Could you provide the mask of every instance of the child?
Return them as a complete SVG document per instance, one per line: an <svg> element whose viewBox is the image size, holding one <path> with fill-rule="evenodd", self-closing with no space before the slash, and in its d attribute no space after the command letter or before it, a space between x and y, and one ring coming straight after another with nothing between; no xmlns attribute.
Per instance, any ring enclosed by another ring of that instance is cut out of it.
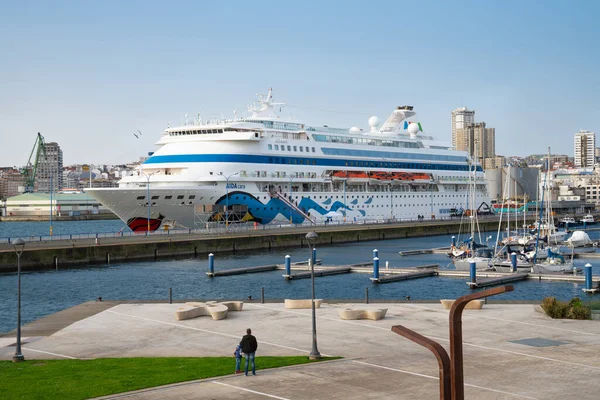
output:
<svg viewBox="0 0 600 400"><path fill-rule="evenodd" d="M242 352L240 344L238 344L233 354L236 359L236 363L235 372L237 374L241 373L241 366Z"/></svg>

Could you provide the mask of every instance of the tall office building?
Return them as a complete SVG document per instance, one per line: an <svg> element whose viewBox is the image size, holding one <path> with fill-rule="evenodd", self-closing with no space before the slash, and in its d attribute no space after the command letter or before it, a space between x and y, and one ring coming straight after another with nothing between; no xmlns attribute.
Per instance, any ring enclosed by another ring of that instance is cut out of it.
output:
<svg viewBox="0 0 600 400"><path fill-rule="evenodd" d="M49 193L51 186L50 182L52 181L52 191L57 192L63 188L63 153L59 145L55 142L45 143L45 155L40 153L38 161L38 167L35 179L35 191L40 192Z"/></svg>
<svg viewBox="0 0 600 400"><path fill-rule="evenodd" d="M467 124L471 124L475 122L475 110L469 110L465 107L461 107L456 109L452 111L452 146L457 149L457 130L466 128Z"/></svg>
<svg viewBox="0 0 600 400"><path fill-rule="evenodd" d="M458 150L467 151L471 157L477 156L478 161L485 169L486 159L495 158L495 128L487 128L485 122L478 122L476 123L468 123L462 128L456 129L455 134L455 139L456 143L454 147Z"/></svg>
<svg viewBox="0 0 600 400"><path fill-rule="evenodd" d="M595 133L584 130L580 130L580 132L576 133L574 138L575 166L579 168L593 167L595 162Z"/></svg>

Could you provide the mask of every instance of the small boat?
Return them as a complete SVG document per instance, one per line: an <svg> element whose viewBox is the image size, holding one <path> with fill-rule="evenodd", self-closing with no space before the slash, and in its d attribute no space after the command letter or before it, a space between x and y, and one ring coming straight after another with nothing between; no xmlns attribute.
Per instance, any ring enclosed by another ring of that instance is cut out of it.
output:
<svg viewBox="0 0 600 400"><path fill-rule="evenodd" d="M576 220L573 217L567 216L564 217L559 220L559 221L564 224L576 224Z"/></svg>
<svg viewBox="0 0 600 400"><path fill-rule="evenodd" d="M577 230L578 231L574 231L570 238L566 240L570 247L582 247L587 246L593 243L589 236L585 231Z"/></svg>
<svg viewBox="0 0 600 400"><path fill-rule="evenodd" d="M586 214L580 221L581 223L592 224L596 222L593 215L591 214Z"/></svg>
<svg viewBox="0 0 600 400"><path fill-rule="evenodd" d="M460 258L454 259L453 263L454 263L456 270L465 271L469 271L471 262L475 262L476 266L476 270L491 270L491 264L493 257L493 250L487 247L483 247L475 250L473 257L469 258Z"/></svg>

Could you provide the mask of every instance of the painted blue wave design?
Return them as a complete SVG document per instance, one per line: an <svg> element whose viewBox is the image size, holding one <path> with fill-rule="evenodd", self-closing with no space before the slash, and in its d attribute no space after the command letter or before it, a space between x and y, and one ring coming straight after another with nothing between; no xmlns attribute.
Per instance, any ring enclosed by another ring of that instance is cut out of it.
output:
<svg viewBox="0 0 600 400"><path fill-rule="evenodd" d="M364 204L371 204L371 203L373 200L372 196L371 198L368 198L365 202Z"/></svg>
<svg viewBox="0 0 600 400"><path fill-rule="evenodd" d="M358 203L358 199L354 199L354 200L350 202L351 204L356 205Z"/></svg>
<svg viewBox="0 0 600 400"><path fill-rule="evenodd" d="M358 210L359 214L360 212L363 217L367 214L366 213L364 210Z"/></svg>
<svg viewBox="0 0 600 400"><path fill-rule="evenodd" d="M332 201L332 198L330 198L326 200L322 203L325 205L329 205Z"/></svg>
<svg viewBox="0 0 600 400"><path fill-rule="evenodd" d="M330 208L330 211L339 211L343 209L352 210L343 203L339 201L335 201Z"/></svg>
<svg viewBox="0 0 600 400"><path fill-rule="evenodd" d="M229 201L226 200L226 196L222 196L214 204L221 205L229 204L230 207L234 205L244 205L248 207L248 212L256 222L263 224L267 224L273 221L278 214L284 215L288 219L291 211L292 223L297 224L301 224L306 219L303 215L288 205L278 198L272 198L265 204L255 197L247 193L238 191L229 192ZM341 209L352 210L343 203L339 201L334 202L330 210L328 210L313 200L308 198L302 198L297 207L307 213L314 211L318 213L324 215L330 211L337 211Z"/></svg>

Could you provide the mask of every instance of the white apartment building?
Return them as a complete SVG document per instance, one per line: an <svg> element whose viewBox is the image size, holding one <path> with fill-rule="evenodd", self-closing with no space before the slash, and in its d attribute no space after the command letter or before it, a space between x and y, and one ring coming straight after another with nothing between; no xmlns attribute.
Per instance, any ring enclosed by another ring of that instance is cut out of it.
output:
<svg viewBox="0 0 600 400"><path fill-rule="evenodd" d="M456 109L452 111L452 145L455 149L457 145L457 129L465 129L467 126L467 124L475 124L475 110L470 110L465 107L461 107Z"/></svg>
<svg viewBox="0 0 600 400"><path fill-rule="evenodd" d="M593 167L595 162L595 133L586 130L582 130L575 134L574 141L575 164L576 168L580 168Z"/></svg>

